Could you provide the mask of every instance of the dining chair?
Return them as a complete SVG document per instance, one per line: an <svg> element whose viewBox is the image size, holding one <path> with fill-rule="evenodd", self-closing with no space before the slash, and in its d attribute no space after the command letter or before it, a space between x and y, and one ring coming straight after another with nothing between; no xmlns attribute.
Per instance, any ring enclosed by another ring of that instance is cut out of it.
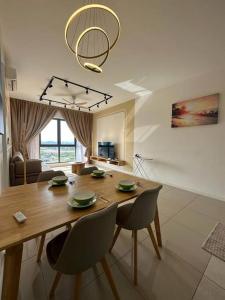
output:
<svg viewBox="0 0 225 300"><path fill-rule="evenodd" d="M37 179L37 182L49 181L50 180L54 177L57 176L65 176L65 173L64 172L60 170L56 171L52 170L46 170L48 171L44 171L40 173Z"/></svg>
<svg viewBox="0 0 225 300"><path fill-rule="evenodd" d="M51 180L53 177L58 176L65 176L65 174L64 172L60 170L56 171L52 170L49 170L41 172L37 180L37 182L42 182ZM39 245L38 253L37 258L37 262L40 262L42 253L43 251L44 244L46 236L46 234L42 234L41 237ZM69 231L71 228L71 224L69 224L66 226Z"/></svg>
<svg viewBox="0 0 225 300"><path fill-rule="evenodd" d="M122 228L133 231L132 232L134 257L133 255L134 262L133 260L134 269L133 273L134 279L134 284L137 285L137 232L142 229L147 228L149 234L156 252L158 259L161 259L160 253L158 247L151 225L154 220L157 207L157 200L159 192L162 186L151 190L147 190L138 196L133 203L129 203L121 206L118 209L116 223L118 226L114 236L110 251L111 252L116 241Z"/></svg>
<svg viewBox="0 0 225 300"><path fill-rule="evenodd" d="M100 262L108 280L115 299L119 300L119 296L109 267L105 257L112 242L114 229L116 224L117 204L113 204L108 207L99 211L80 218L71 230L61 233L48 243L46 248L47 258L51 267L57 272L50 291L50 298L54 296L58 284L62 274L75 275L75 299L79 300L82 273L90 268L95 266L97 262Z"/></svg>
<svg viewBox="0 0 225 300"><path fill-rule="evenodd" d="M98 170L99 169L95 166L91 167L84 168L80 171L78 175L82 175L80 176L85 175L91 174L94 170Z"/></svg>

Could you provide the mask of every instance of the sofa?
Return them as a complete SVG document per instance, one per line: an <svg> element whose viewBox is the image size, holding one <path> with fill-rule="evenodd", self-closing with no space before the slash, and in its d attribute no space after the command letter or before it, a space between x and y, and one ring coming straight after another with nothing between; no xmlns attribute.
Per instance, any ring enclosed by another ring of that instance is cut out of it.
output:
<svg viewBox="0 0 225 300"><path fill-rule="evenodd" d="M20 185L24 184L24 160L23 156L20 152L16 152L10 160L9 166L10 184L12 186ZM39 175L42 171L42 161L38 159L28 159L26 162L26 175L27 183L32 183L36 182Z"/></svg>

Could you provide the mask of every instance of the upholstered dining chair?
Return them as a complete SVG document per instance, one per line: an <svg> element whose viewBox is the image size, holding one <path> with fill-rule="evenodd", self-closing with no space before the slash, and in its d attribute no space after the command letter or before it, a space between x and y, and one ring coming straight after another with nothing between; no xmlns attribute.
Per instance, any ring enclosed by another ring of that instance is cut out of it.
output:
<svg viewBox="0 0 225 300"><path fill-rule="evenodd" d="M57 271L53 284L50 291L50 298L54 296L58 284L62 274L75 275L75 299L79 300L82 273L90 268L95 266L97 262L100 262L106 275L114 295L115 299L119 300L119 296L109 267L105 257L112 242L114 229L116 224L117 204L113 204L108 207L99 211L80 218L71 230L62 233L57 236L47 244L46 252L49 263L52 268Z"/></svg>
<svg viewBox="0 0 225 300"><path fill-rule="evenodd" d="M83 168L79 173L79 175L82 175L80 176L85 175L91 174L94 170L98 170L99 169L95 166L91 167Z"/></svg>
<svg viewBox="0 0 225 300"><path fill-rule="evenodd" d="M117 229L114 236L112 246L111 244L110 252L111 252L116 241L122 228L132 231L133 242L134 258L134 270L133 274L134 278L134 284L137 285L137 232L142 229L147 228L155 250L157 255L158 259L161 259L160 253L158 247L153 231L150 224L154 221L157 205L157 200L159 192L162 186L152 190L146 190L136 198L134 202L123 205L118 208L116 224L118 225Z"/></svg>
<svg viewBox="0 0 225 300"><path fill-rule="evenodd" d="M65 176L65 173L62 171L46 170L48 171L44 171L40 173L37 179L37 182L49 181L50 180L54 177L57 176Z"/></svg>
<svg viewBox="0 0 225 300"><path fill-rule="evenodd" d="M37 182L42 182L51 180L53 177L58 176L65 176L65 174L64 172L59 170L57 171L52 170L49 170L41 172L37 180ZM42 253L43 251L44 244L46 236L46 234L42 234L39 245L38 253L37 258L37 262L40 262ZM70 230L72 225L68 224L67 227L68 230Z"/></svg>

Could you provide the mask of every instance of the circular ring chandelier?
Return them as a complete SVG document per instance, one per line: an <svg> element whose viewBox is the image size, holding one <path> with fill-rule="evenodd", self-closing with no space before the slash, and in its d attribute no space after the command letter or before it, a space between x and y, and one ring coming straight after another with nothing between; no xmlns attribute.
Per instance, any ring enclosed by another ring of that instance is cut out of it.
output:
<svg viewBox="0 0 225 300"><path fill-rule="evenodd" d="M77 40L75 49L77 50L75 52L77 60L81 66L89 70L93 71L97 73L101 73L103 69L99 68L104 64L108 57L110 49L110 42L106 32L101 28L99 27L92 27L88 28L81 33ZM107 41L107 51L100 56L106 55L105 56L103 60L98 66L92 63L85 62L84 64L81 62L79 52L79 46L82 39L87 33L92 31L99 31L103 34Z"/></svg>
<svg viewBox="0 0 225 300"><path fill-rule="evenodd" d="M121 28L119 19L115 12L107 6L99 4L88 4L78 9L71 15L66 24L65 31L65 38L66 44L70 50L75 55L78 62L83 68L94 72L101 73L102 69L101 67L106 61L109 55L110 50L115 46L119 38Z"/></svg>

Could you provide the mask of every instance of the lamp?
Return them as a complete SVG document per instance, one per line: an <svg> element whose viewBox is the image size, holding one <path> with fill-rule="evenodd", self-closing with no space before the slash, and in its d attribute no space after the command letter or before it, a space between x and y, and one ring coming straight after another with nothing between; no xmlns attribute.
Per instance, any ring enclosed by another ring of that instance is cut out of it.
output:
<svg viewBox="0 0 225 300"><path fill-rule="evenodd" d="M115 46L119 38L121 29L120 21L116 13L110 8L104 5L92 3L85 5L74 12L67 21L65 28L65 38L66 44L71 52L75 55L78 62L83 68L98 73L102 72L101 66L105 63L109 55L110 50ZM83 17L87 21L83 22L82 21L83 29L80 21ZM89 23L88 27L85 26Z"/></svg>

